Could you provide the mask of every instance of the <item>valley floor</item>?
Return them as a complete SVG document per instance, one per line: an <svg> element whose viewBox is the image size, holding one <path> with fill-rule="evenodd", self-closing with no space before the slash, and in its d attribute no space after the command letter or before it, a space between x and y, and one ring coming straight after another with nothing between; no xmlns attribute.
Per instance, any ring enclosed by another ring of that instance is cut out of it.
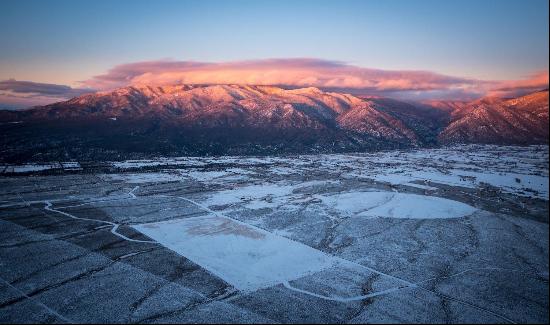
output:
<svg viewBox="0 0 550 325"><path fill-rule="evenodd" d="M357 323L374 322L435 323L548 323L549 299L548 146L510 147L469 145L446 148L357 154L266 157L165 158L119 162L56 162L44 165L0 166L0 278L0 322L128 322L151 323L183 322L294 323L302 322Z"/></svg>

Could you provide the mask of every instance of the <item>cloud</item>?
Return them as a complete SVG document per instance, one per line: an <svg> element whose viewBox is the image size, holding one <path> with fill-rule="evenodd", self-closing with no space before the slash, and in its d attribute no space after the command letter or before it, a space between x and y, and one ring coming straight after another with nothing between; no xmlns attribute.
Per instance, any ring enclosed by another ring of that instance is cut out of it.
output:
<svg viewBox="0 0 550 325"><path fill-rule="evenodd" d="M40 83L29 81L20 81L13 79L7 79L9 80L0 81L0 91L8 91L13 93L43 96L66 97L72 97L80 95L84 93L93 92L93 89L83 89L73 88L69 86L56 84Z"/></svg>
<svg viewBox="0 0 550 325"><path fill-rule="evenodd" d="M520 80L511 80L507 81L495 82L493 86L488 90L488 96L507 97L515 97L531 92L543 89L548 88L549 82L549 71L540 71Z"/></svg>
<svg viewBox="0 0 550 325"><path fill-rule="evenodd" d="M82 82L87 86L100 89L108 89L129 85L158 85L179 83L198 84L238 84L277 85L301 87L313 86L322 88L345 89L352 89L364 91L410 91L435 90L470 87L474 81L470 79L453 77L425 71L394 71L363 68L336 61L303 58L301 59L274 59L217 63L166 60L138 62L116 66L104 74L96 76L89 80Z"/></svg>
<svg viewBox="0 0 550 325"><path fill-rule="evenodd" d="M337 61L303 58L297 59L270 59L217 63L165 60L137 62L115 66L106 73L82 82L86 86L104 90L130 85L158 85L184 83L191 84L240 84L275 85L297 87L306 87L313 86L325 89L355 93L414 99L439 98L444 99L471 99L489 95L519 94L538 89L548 87L548 72L543 72L523 80L501 81L490 81L450 76L427 71L389 70L363 68Z"/></svg>
<svg viewBox="0 0 550 325"><path fill-rule="evenodd" d="M50 103L63 100L96 90L108 90L131 85L199 84L239 84L272 85L291 87L318 87L325 90L338 91L364 95L382 96L410 100L449 99L469 100L487 96L513 97L548 87L548 71L541 71L520 80L482 80L451 76L428 71L396 70L385 70L359 67L342 62L308 58L295 58L293 59L269 59L216 63L189 61L161 60L129 63L115 66L105 73L80 82L86 88L72 88L68 86L27 81L8 80L0 81L0 103L20 103L20 107Z"/></svg>
<svg viewBox="0 0 550 325"><path fill-rule="evenodd" d="M87 88L88 89L73 88L69 86L56 84L40 83L29 81L20 81L13 79L0 81L0 103L6 106L15 108L46 104L58 101L61 101L87 93L95 91L95 90Z"/></svg>

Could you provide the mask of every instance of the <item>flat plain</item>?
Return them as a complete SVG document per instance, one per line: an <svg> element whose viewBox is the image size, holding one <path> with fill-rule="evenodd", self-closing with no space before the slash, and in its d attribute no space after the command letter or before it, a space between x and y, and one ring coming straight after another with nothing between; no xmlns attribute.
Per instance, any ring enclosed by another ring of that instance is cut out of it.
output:
<svg viewBox="0 0 550 325"><path fill-rule="evenodd" d="M364 153L273 157L186 157L114 162L59 162L0 167L0 322L123 322L156 323L176 322L361 323L391 322L436 323L547 323L549 307L548 146L513 147L472 145L441 148Z"/></svg>

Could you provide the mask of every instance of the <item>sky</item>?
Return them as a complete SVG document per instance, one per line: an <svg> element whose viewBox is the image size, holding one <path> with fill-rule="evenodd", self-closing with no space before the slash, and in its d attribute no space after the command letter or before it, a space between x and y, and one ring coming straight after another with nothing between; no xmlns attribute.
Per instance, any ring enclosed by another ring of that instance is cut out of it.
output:
<svg viewBox="0 0 550 325"><path fill-rule="evenodd" d="M264 1L260 0L161 0L157 1L125 0L64 1L60 0L5 0L0 14L0 106L21 107L62 100L91 90L106 90L135 83L204 82L220 83L246 79L251 82L312 86L412 98L443 97L465 98L502 93L502 89L513 89L517 84L523 90L548 85L549 33L548 0L390 0L380 1L358 0L325 1L321 0Z"/></svg>

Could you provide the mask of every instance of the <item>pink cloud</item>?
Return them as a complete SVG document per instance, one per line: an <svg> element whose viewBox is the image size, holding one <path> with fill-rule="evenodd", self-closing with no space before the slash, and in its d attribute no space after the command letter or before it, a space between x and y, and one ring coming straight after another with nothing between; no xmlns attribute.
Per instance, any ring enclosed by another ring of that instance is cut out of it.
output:
<svg viewBox="0 0 550 325"><path fill-rule="evenodd" d="M187 61L164 60L137 62L117 65L105 73L81 82L86 88L73 88L63 85L37 83L29 81L5 80L0 82L0 103L12 107L25 107L61 101L94 90L109 90L130 85L159 85L183 83L192 84L238 84L275 85L291 87L307 87L312 86L327 90L374 96L382 96L413 100L442 99L455 99L468 100L486 96L513 97L548 87L548 71L542 71L520 80L481 80L450 76L427 71L404 71L364 68L336 61L305 58L299 59L272 59L214 63Z"/></svg>
<svg viewBox="0 0 550 325"><path fill-rule="evenodd" d="M469 87L474 81L470 79L453 77L425 71L395 71L363 68L334 61L311 59L270 59L266 60L242 61L223 63L212 63L181 61L150 61L133 63L116 66L104 74L83 82L87 86L100 89L108 89L128 85L151 84L157 85L178 83L201 84L239 84L280 85L302 87L312 86L330 88L347 88L378 91L390 91L431 90Z"/></svg>
<svg viewBox="0 0 550 325"><path fill-rule="evenodd" d="M548 72L543 72L522 80L499 81L483 80L450 76L427 71L404 71L364 68L335 61L305 58L298 59L271 59L215 63L166 60L138 62L115 66L106 73L82 82L89 87L106 90L129 85L160 85L181 83L194 84L238 84L275 85L295 87L307 87L312 86L327 89L374 95L394 95L398 97L420 98L433 97L456 99L469 99L489 95L502 95L517 94L548 87Z"/></svg>
<svg viewBox="0 0 550 325"><path fill-rule="evenodd" d="M541 71L524 78L525 79L495 82L493 86L489 89L487 94L491 96L504 97L515 97L527 93L543 89L548 88L549 82L549 71Z"/></svg>

